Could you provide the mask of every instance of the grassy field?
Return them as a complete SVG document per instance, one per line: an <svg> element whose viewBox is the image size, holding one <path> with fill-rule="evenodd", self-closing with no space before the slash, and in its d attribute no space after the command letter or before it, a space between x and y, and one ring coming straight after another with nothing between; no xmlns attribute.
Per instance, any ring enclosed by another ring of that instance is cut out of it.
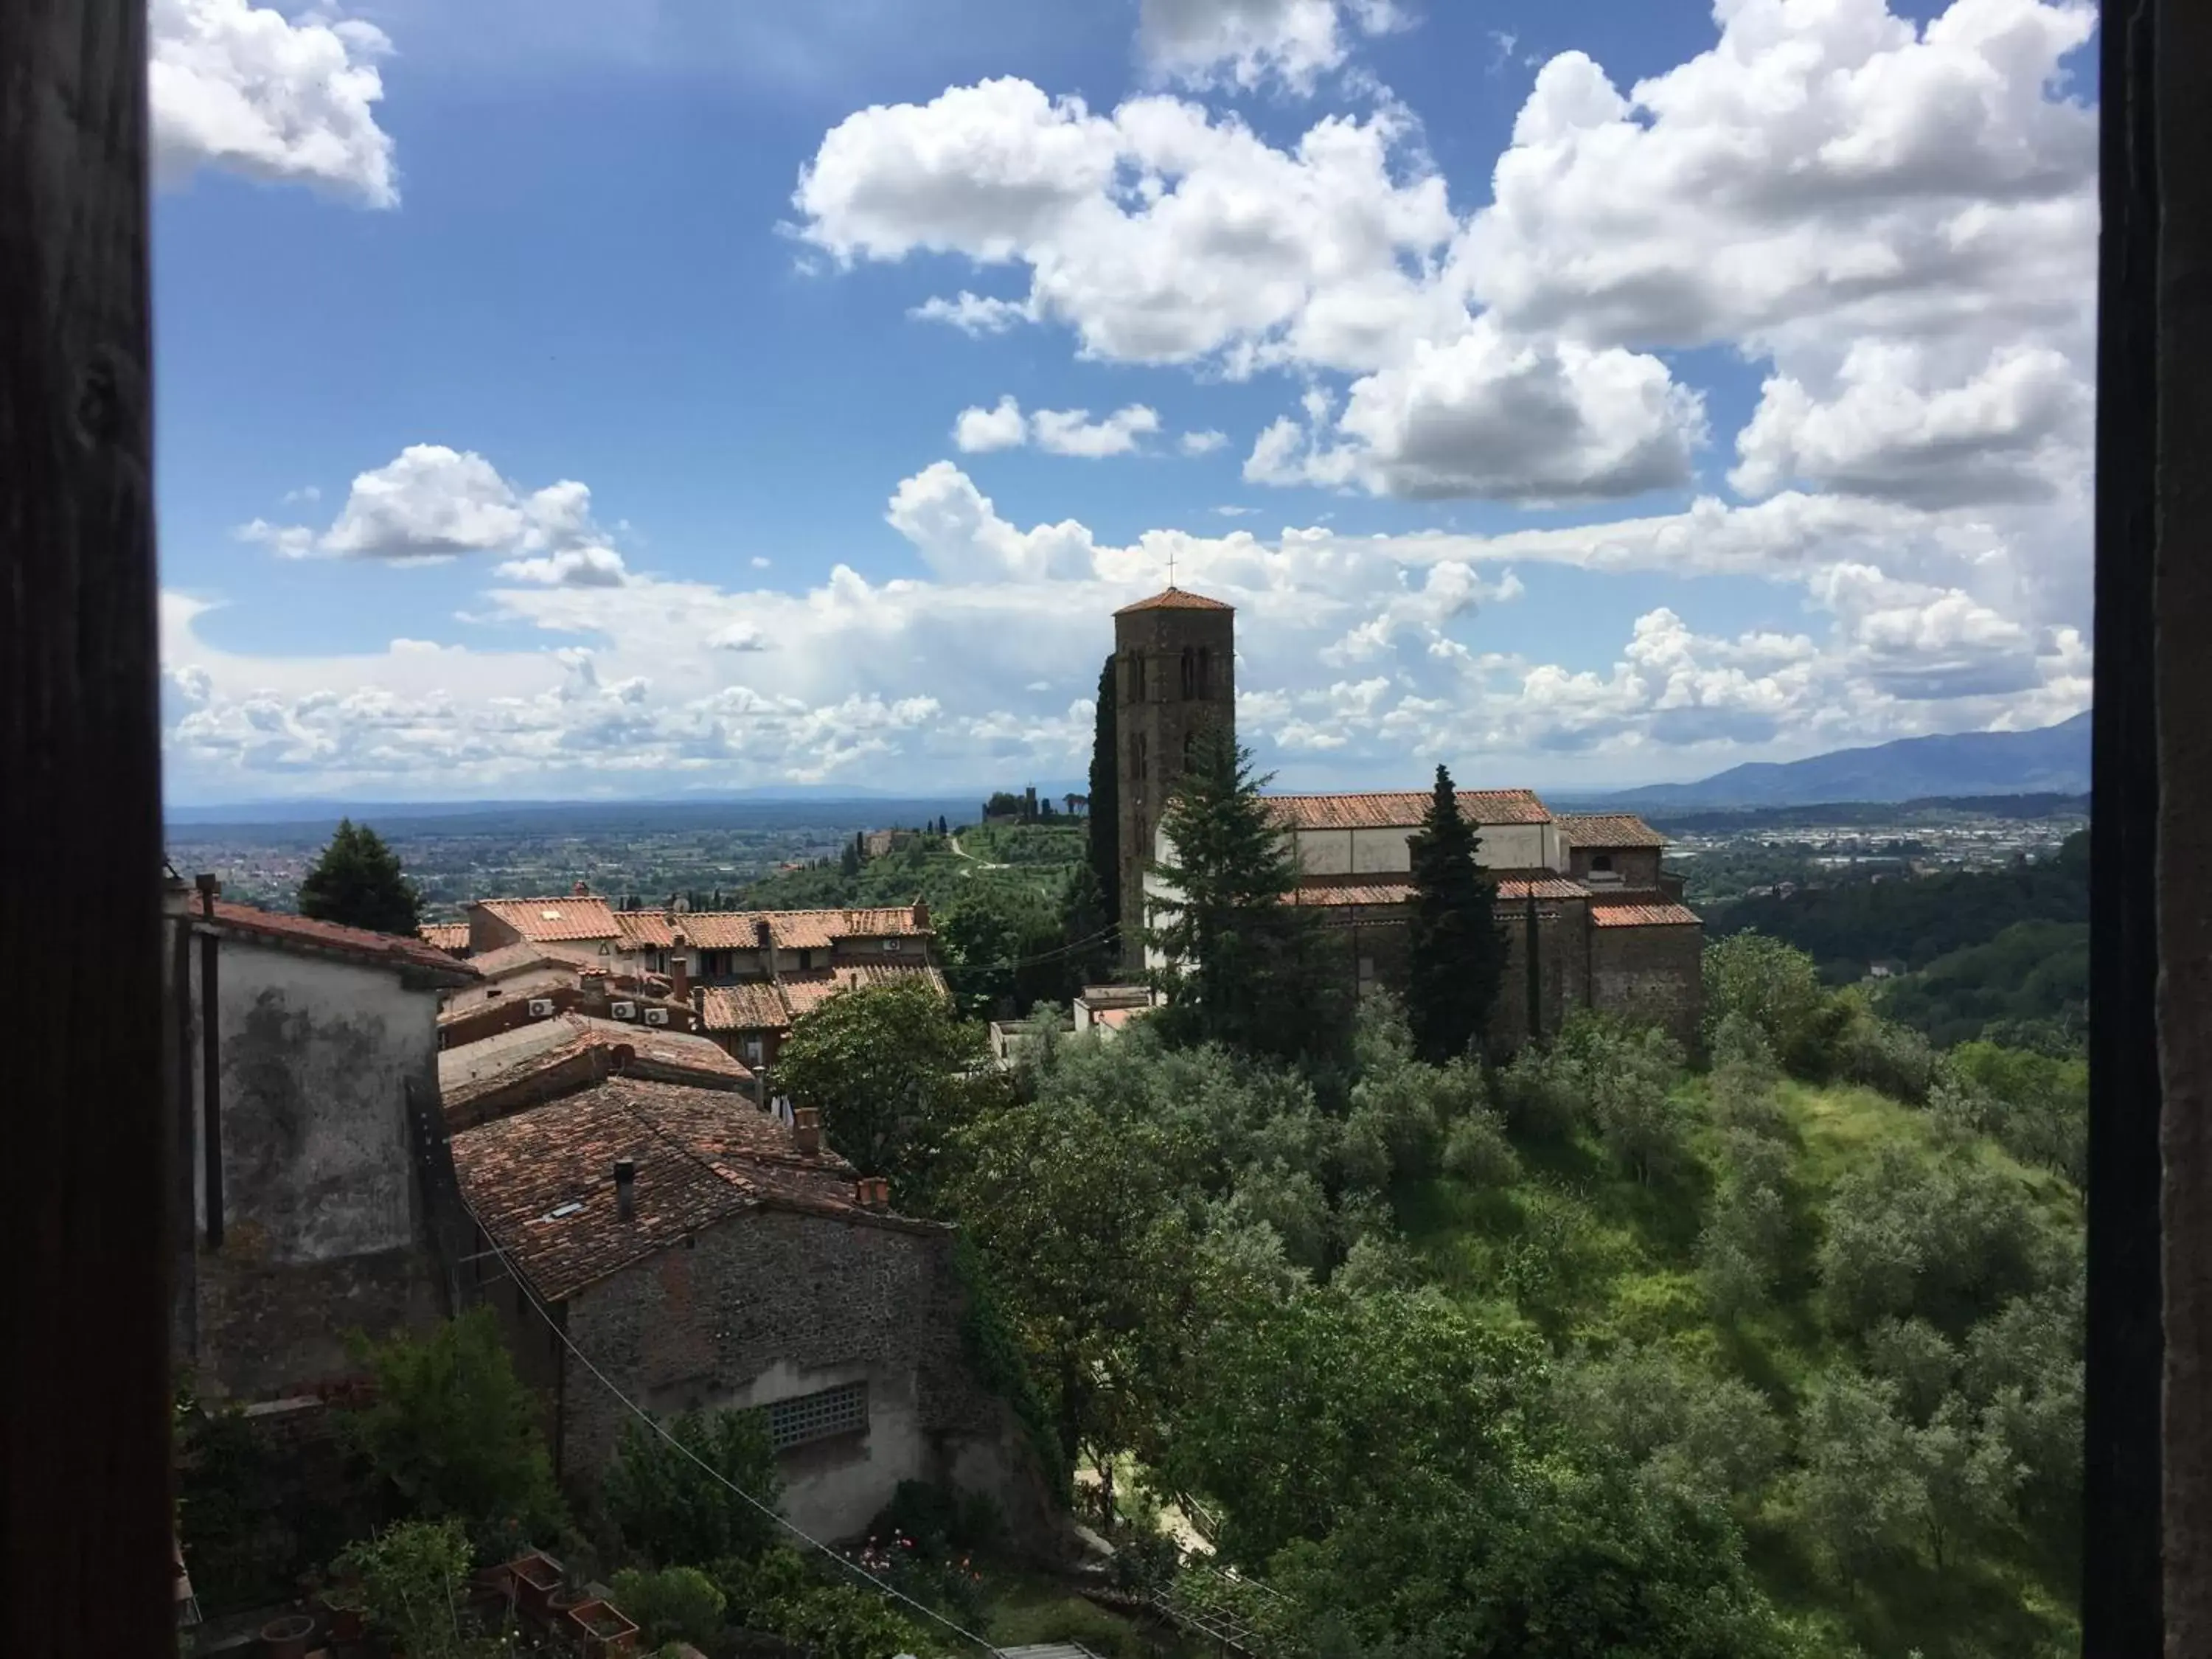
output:
<svg viewBox="0 0 2212 1659"><path fill-rule="evenodd" d="M1432 1279L1472 1304L1510 1297L1562 1351L1657 1343L1752 1384L1769 1399L1785 1424L1793 1423L1804 1383L1844 1350L1820 1319L1813 1297L1820 1209L1838 1178L1887 1144L1934 1151L1928 1115L1865 1088L1783 1084L1780 1091L1792 1153L1793 1247L1785 1280L1767 1312L1727 1328L1711 1320L1696 1277L1695 1249L1717 1144L1703 1078L1691 1078L1677 1091L1692 1120L1695 1159L1668 1178L1639 1184L1587 1139L1522 1146L1525 1176L1510 1187L1474 1189L1445 1176L1403 1187L1394 1195L1400 1224ZM1942 1571L1901 1560L1845 1591L1813 1570L1771 1512L1761 1512L1747 1527L1753 1560L1778 1601L1820 1629L1824 1651L1878 1659L2037 1654L2070 1628L2074 1568L2017 1532ZM1973 1154L2022 1184L2056 1221L2081 1225L2080 1196L2057 1176L2021 1165L1985 1139Z"/></svg>

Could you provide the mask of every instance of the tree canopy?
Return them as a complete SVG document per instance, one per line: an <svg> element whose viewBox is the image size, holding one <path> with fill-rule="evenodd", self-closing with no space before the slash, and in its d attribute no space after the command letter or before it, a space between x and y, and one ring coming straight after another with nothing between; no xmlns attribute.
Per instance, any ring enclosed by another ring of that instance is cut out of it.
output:
<svg viewBox="0 0 2212 1659"><path fill-rule="evenodd" d="M1437 765L1431 804L1410 845L1413 902L1408 925L1409 970L1405 1010L1420 1056L1436 1065L1470 1054L1486 1031L1504 969L1504 943L1493 913L1494 888L1476 866L1480 837L1460 810L1448 769Z"/></svg>
<svg viewBox="0 0 2212 1659"><path fill-rule="evenodd" d="M798 1019L777 1056L775 1083L797 1103L818 1109L828 1142L864 1172L905 1180L922 1176L948 1123L957 1120L970 1102L970 1076L986 1060L987 1046L981 1030L960 1020L933 985L918 974L840 992Z"/></svg>
<svg viewBox="0 0 2212 1659"><path fill-rule="evenodd" d="M1256 1054L1319 1058L1335 1051L1348 1032L1349 1000L1338 974L1323 959L1319 923L1312 913L1288 902L1297 889L1296 864L1267 811L1247 751L1218 723L1203 729L1162 821L1176 860L1158 871L1171 896L1153 901L1150 939L1167 956L1165 1026L1172 1032Z"/></svg>
<svg viewBox="0 0 2212 1659"><path fill-rule="evenodd" d="M297 900L301 915L385 933L413 934L420 927L420 895L404 873L398 859L373 829L343 818L332 838L301 882Z"/></svg>

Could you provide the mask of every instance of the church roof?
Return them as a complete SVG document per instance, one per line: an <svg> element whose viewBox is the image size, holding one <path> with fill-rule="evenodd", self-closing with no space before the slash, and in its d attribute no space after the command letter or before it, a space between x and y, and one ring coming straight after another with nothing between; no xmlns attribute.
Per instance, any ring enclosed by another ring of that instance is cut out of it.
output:
<svg viewBox="0 0 2212 1659"><path fill-rule="evenodd" d="M1410 827L1422 823L1432 797L1430 790L1268 796L1262 800L1271 817L1281 826L1299 830ZM1551 815L1534 792L1524 790L1482 791L1461 789L1456 795L1463 817L1477 825L1540 824L1550 821Z"/></svg>
<svg viewBox="0 0 2212 1659"><path fill-rule="evenodd" d="M1156 594L1121 608L1114 614L1117 616L1156 610L1174 609L1229 611L1235 608L1227 603L1170 586Z"/></svg>

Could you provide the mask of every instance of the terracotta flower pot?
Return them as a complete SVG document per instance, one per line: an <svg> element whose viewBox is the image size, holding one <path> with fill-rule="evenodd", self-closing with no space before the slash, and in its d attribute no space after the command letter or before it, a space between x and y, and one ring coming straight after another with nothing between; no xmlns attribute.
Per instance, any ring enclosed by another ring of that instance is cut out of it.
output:
<svg viewBox="0 0 2212 1659"><path fill-rule="evenodd" d="M562 1575L560 1567L545 1555L534 1552L507 1565L514 1579L519 1602L526 1614L541 1620L546 1617L550 1598L562 1588Z"/></svg>
<svg viewBox="0 0 2212 1659"><path fill-rule="evenodd" d="M617 1659L635 1653L640 1628L611 1603L593 1598L568 1610L564 1620L592 1659Z"/></svg>
<svg viewBox="0 0 2212 1659"><path fill-rule="evenodd" d="M270 1621L264 1626L259 1633L266 1659L305 1659L316 1626L314 1619L306 1614L289 1614Z"/></svg>
<svg viewBox="0 0 2212 1659"><path fill-rule="evenodd" d="M328 1626L328 1637L333 1642L357 1642L366 1636L366 1617L361 1608L335 1601L327 1591L320 1599Z"/></svg>

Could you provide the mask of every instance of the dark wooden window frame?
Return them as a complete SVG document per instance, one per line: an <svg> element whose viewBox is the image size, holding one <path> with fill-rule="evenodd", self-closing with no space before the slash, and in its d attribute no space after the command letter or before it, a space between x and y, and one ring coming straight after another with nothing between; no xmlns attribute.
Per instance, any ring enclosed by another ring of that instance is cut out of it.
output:
<svg viewBox="0 0 2212 1659"><path fill-rule="evenodd" d="M0 1651L13 1656L174 1653L169 1444L169 1252L177 1246L174 1066L166 1066L161 960L161 821L149 330L146 22L143 0L12 0L0 6L0 941L94 941L88 950L0 948L9 1006L54 1011L12 1054L11 1196L4 1214L11 1352L42 1359L2 1368ZM2097 541L2088 1407L2083 1570L2085 1652L2103 1659L2212 1654L2212 22L2203 0L2109 0L2103 32Z"/></svg>

